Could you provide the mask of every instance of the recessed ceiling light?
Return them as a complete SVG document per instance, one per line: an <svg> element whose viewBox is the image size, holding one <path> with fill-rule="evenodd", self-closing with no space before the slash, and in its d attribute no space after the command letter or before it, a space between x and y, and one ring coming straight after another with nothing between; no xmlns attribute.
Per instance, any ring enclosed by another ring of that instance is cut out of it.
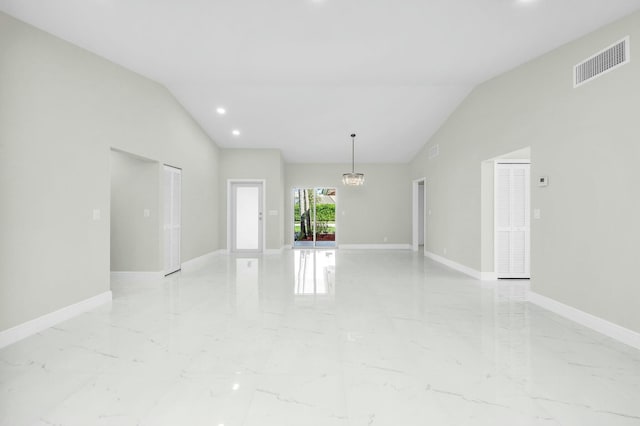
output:
<svg viewBox="0 0 640 426"><path fill-rule="evenodd" d="M232 133L234 136L238 136L240 135L240 131L238 129L234 129L233 131L232 129Z"/></svg>
<svg viewBox="0 0 640 426"><path fill-rule="evenodd" d="M226 113L226 109L222 107L218 107L216 110L216 112L220 115L225 115Z"/></svg>

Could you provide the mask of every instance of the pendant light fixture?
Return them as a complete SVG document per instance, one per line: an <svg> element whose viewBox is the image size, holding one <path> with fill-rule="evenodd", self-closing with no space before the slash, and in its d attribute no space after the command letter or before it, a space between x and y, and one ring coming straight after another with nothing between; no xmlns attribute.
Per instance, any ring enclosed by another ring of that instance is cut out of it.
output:
<svg viewBox="0 0 640 426"><path fill-rule="evenodd" d="M356 173L354 170L355 159L354 152L354 148L356 133L351 134L352 142L352 169L351 173L343 173L343 184L350 186L360 186L364 184L364 173Z"/></svg>

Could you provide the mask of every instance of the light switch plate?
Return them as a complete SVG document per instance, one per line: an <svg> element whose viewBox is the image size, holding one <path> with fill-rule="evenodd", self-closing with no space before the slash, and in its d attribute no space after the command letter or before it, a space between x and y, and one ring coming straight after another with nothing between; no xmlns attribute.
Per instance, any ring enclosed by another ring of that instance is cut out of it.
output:
<svg viewBox="0 0 640 426"><path fill-rule="evenodd" d="M101 216L101 213L99 209L93 209L92 216L93 220L100 220Z"/></svg>
<svg viewBox="0 0 640 426"><path fill-rule="evenodd" d="M539 209L534 209L533 211L533 215L534 219L540 219L541 217L541 210Z"/></svg>

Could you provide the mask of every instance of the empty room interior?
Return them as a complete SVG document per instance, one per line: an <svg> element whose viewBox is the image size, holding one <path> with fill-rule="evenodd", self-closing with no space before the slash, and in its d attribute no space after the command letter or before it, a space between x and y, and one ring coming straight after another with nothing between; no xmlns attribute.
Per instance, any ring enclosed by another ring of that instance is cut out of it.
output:
<svg viewBox="0 0 640 426"><path fill-rule="evenodd" d="M478 0L430 1L278 0L92 1L0 0L0 426L90 425L333 426L514 426L640 426L640 280L630 275L640 260L640 0Z"/></svg>

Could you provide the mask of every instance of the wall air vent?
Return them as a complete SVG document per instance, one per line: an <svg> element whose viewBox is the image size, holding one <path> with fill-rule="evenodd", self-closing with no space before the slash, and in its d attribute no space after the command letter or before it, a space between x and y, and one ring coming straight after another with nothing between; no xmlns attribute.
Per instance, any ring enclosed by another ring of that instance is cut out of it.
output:
<svg viewBox="0 0 640 426"><path fill-rule="evenodd" d="M623 39L597 53L580 63L574 66L574 88L582 85L606 73L626 64L630 61L630 37L628 36Z"/></svg>
<svg viewBox="0 0 640 426"><path fill-rule="evenodd" d="M428 158L431 159L432 159L438 156L439 154L439 145L438 144L431 146L428 150Z"/></svg>

